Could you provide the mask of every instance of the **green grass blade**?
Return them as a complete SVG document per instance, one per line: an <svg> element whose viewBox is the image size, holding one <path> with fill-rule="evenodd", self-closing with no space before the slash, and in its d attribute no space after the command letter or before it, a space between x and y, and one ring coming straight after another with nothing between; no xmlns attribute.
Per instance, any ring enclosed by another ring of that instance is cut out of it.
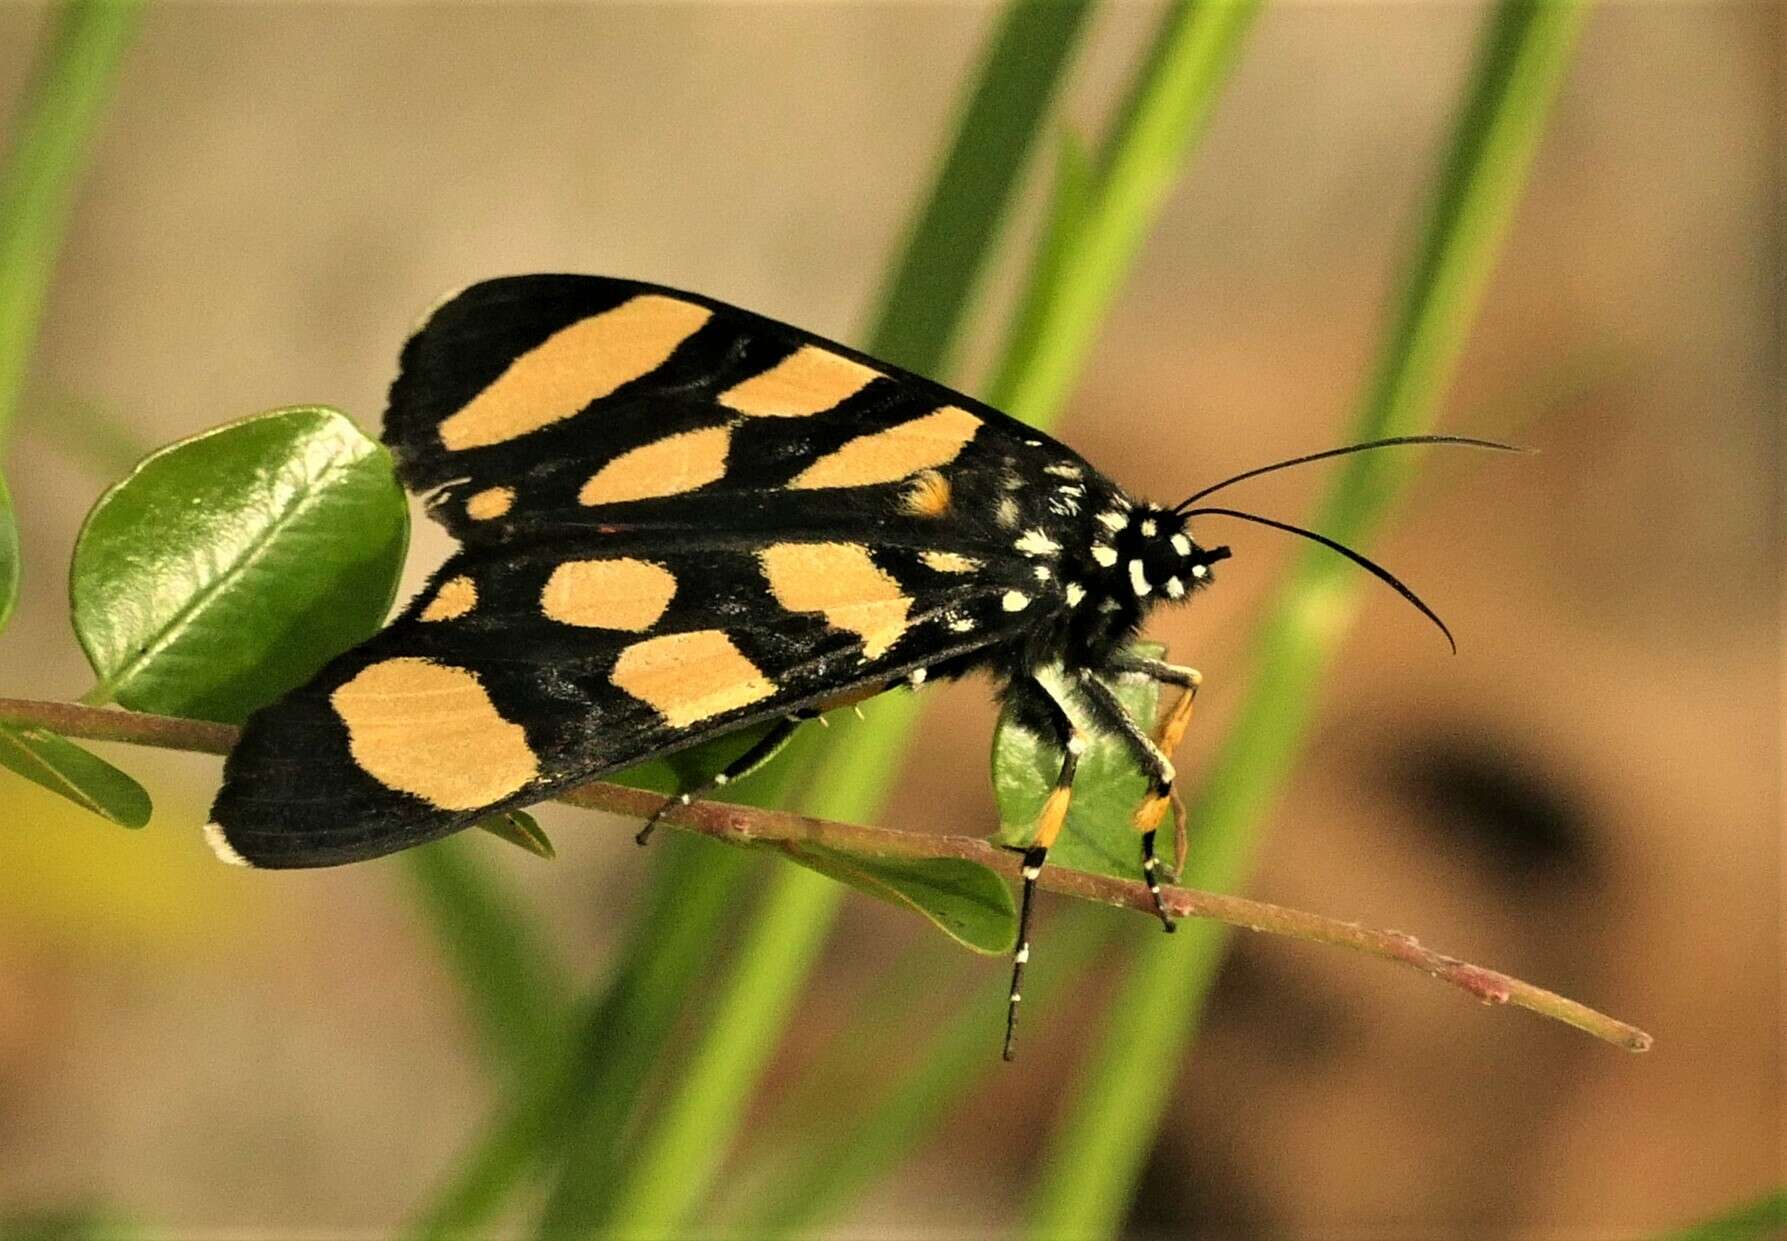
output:
<svg viewBox="0 0 1787 1241"><path fill-rule="evenodd" d="M871 353L923 373L941 367L966 315L975 270L992 245L1083 18L1084 3L1018 0L1003 17L943 168L895 266L866 346ZM775 871L720 1000L689 1056L699 1070L680 1077L660 1116L645 1128L624 1171L614 1217L646 1231L674 1231L704 1195L737 1128L740 1112L776 1043L773 1038L833 923L845 888L795 866ZM917 715L912 699L891 695L874 709L868 726L798 743L783 758L784 784L797 772L811 793L800 802L807 812L835 818L872 819L884 799L885 787L864 784L863 772L897 771Z"/></svg>
<svg viewBox="0 0 1787 1241"><path fill-rule="evenodd" d="M998 231L1060 77L1076 45L1090 7L1090 0L1019 0L1006 8L991 39L978 77L929 196L911 226L904 248L904 260L891 271L869 346L870 353L924 374L939 376L948 366L950 349L967 314L977 280L995 246Z"/></svg>
<svg viewBox="0 0 1787 1241"><path fill-rule="evenodd" d="M745 853L698 840L670 836L654 844L657 854L648 896L610 979L577 1002L558 1043L560 1058L544 1072L514 1086L444 1182L401 1234L412 1239L457 1236L488 1228L518 1187L562 1158L565 1162L546 1208L548 1231L557 1236L586 1227L581 1221L598 1218L612 1192L618 1146L652 1072L668 1045L686 996L711 972L722 932L747 877L760 871L757 861Z"/></svg>
<svg viewBox="0 0 1787 1241"><path fill-rule="evenodd" d="M729 1149L728 1137L736 1131L749 1097L825 938L810 931L815 923L829 923L842 889L830 880L802 868L779 868L761 906L755 913L705 1028L687 1059L679 1065L671 1098L643 1137L644 1156L634 1163L606 1223L617 1236L663 1235L666 1221L682 1221L709 1187Z"/></svg>
<svg viewBox="0 0 1787 1241"><path fill-rule="evenodd" d="M1357 438L1422 430L1431 423L1530 162L1582 16L1582 4L1504 1L1490 20L1392 328L1352 433ZM1226 938L1212 926L1191 923L1170 939L1160 937L1132 960L1066 1117L1054 1136L1037 1185L1027 1231L1030 1236L1114 1236L1168 1100L1159 1084L1134 1066L1175 1062L1208 990ZM1189 862L1184 881L1198 887L1233 888L1244 878L1256 845L1257 824L1284 781L1313 714L1316 683L1338 638L1357 579L1334 572L1334 565L1313 555L1300 558L1260 633L1255 682L1208 775L1193 814L1199 848ZM1388 507L1398 476L1371 464L1341 474L1323 510L1323 531L1353 543Z"/></svg>
<svg viewBox="0 0 1787 1241"><path fill-rule="evenodd" d="M458 986L488 1059L500 1070L524 1076L536 1075L548 1062L564 1027L567 1002L562 965L549 953L546 937L520 901L500 883L476 847L485 841L453 838L404 852L402 861L412 895Z"/></svg>
<svg viewBox="0 0 1787 1241"><path fill-rule="evenodd" d="M1060 412L1092 340L1096 324L1138 251L1142 237L1196 140L1257 6L1246 2L1196 12L1184 4L1170 11L1139 69L1096 169L1071 135L1063 138L1049 213L991 399L1040 426L1049 427ZM912 1111L917 1100L940 1097L945 1087L964 1093L972 1079L999 1061L958 1056L982 1034L978 1013L945 1024L925 1054L949 1069L922 1067L890 1091L888 1106L852 1127L863 1149L847 1171L855 1183L866 1184L896 1165L923 1132ZM780 1226L791 1232L837 1208L840 1197L798 1176L769 1190L770 1212ZM869 770L892 770L905 735L889 731ZM1047 383L1023 382L1052 348L1068 354L1049 369ZM904 699L898 727L909 728L915 709ZM1070 322L1075 314L1093 316L1093 321ZM1085 939L1102 941L1102 935L1087 930ZM1090 953L1095 943L1075 944Z"/></svg>
<svg viewBox="0 0 1787 1241"><path fill-rule="evenodd" d="M31 75L0 175L0 441L16 414L50 279L61 246L74 190L123 54L134 32L139 5L132 0L76 0L61 7Z"/></svg>
<svg viewBox="0 0 1787 1241"><path fill-rule="evenodd" d="M823 1158L814 1144L803 1143L736 1229L738 1235L762 1238L817 1235L837 1221L855 1197L900 1163L951 1109L967 1101L973 1081L997 1067L1022 1072L998 1059L1009 980L1008 968L976 969L981 976L932 1035L912 1051L913 1032L901 1029L897 1037L908 1046L910 1068L897 1073L866 1100L846 1091L833 1092L823 1126L827 1133L849 1133L848 1143L830 1143ZM1103 911L1077 906L1061 910L1049 923L1048 951L1037 958L1026 973L1024 1005L1032 1016L1046 1021L1108 941L1099 923L1110 919ZM818 1118L810 1114L800 1118L810 1125ZM865 1038L883 1032L864 1029ZM842 1100L848 1111L835 1115ZM853 1058L875 1053L858 1050Z"/></svg>
<svg viewBox="0 0 1787 1241"><path fill-rule="evenodd" d="M21 548L11 500L3 475L0 475L0 629L4 628L15 607L19 591L21 571Z"/></svg>
<svg viewBox="0 0 1787 1241"><path fill-rule="evenodd" d="M1760 1198L1743 1204L1729 1211L1687 1227L1663 1234L1659 1241L1770 1241L1787 1233L1787 1189L1777 1189Z"/></svg>
<svg viewBox="0 0 1787 1241"><path fill-rule="evenodd" d="M1071 263L1039 266L1016 317L1018 327L988 395L991 403L1032 423L1051 414L1066 400L1095 341L1097 331L1203 127L1259 7L1257 0L1214 0L1195 4L1182 0L1169 11L1102 152L1092 195L1073 234Z"/></svg>

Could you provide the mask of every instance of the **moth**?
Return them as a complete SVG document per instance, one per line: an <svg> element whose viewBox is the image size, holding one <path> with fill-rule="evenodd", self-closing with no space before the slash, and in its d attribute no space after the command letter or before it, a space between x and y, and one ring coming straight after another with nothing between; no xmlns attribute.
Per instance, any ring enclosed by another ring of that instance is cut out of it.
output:
<svg viewBox="0 0 1787 1241"><path fill-rule="evenodd" d="M1014 1014L1036 881L1065 820L1085 739L1073 718L1122 739L1150 785L1134 814L1137 865L1165 925L1154 836L1175 789L1171 754L1189 722L1200 674L1129 651L1149 610L1203 590L1229 550L1193 536L1193 519L1234 517L1312 538L1354 559L1439 620L1388 572L1314 531L1201 501L1221 487L1277 469L1391 443L1460 442L1459 437L1408 437L1340 448L1254 469L1165 507L1134 498L1063 444L962 393L806 332L703 296L623 279L541 273L474 284L437 305L404 346L383 427L402 481L462 545L392 624L245 723L205 833L224 860L262 868L311 867L362 861L432 840L582 781L752 725L774 723L737 761L675 800L687 801L746 772L827 705L969 672L987 673L1015 719L1060 750L1060 773L1022 858L1023 896L1011 999ZM1184 691L1151 731L1130 719L1110 683L1140 674Z"/></svg>

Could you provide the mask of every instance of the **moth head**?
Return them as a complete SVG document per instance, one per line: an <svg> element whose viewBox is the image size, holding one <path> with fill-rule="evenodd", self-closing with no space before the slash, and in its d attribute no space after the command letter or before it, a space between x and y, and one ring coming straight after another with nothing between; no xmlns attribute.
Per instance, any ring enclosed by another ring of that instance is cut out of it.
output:
<svg viewBox="0 0 1787 1241"><path fill-rule="evenodd" d="M1176 601L1211 581L1213 565L1231 555L1227 546L1205 547L1190 534L1188 518L1171 510L1145 506L1135 509L1118 544L1131 591L1138 597L1153 595Z"/></svg>

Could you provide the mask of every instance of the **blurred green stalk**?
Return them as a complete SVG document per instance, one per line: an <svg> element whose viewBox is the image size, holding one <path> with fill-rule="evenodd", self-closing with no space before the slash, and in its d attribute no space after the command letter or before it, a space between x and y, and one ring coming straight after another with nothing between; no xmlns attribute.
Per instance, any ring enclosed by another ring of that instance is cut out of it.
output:
<svg viewBox="0 0 1787 1241"><path fill-rule="evenodd" d="M530 1076L553 1063L567 1018L566 974L531 912L498 877L482 855L467 840L452 838L404 852L402 866L433 936L461 990L489 1059L499 1070Z"/></svg>
<svg viewBox="0 0 1787 1241"><path fill-rule="evenodd" d="M1058 157L1053 200L989 401L1046 430L1057 420L1092 347L1097 330L1199 137L1259 5L1252 0L1177 5L1166 11L1093 167L1072 140L1064 141ZM985 1013L968 1005L935 1035L916 1066L889 1087L880 1106L866 1110L852 1122L854 1156L837 1175L864 1186L894 1167L927 1130L918 1109L951 1093L959 1095L1000 1060L968 1051L985 1042ZM766 1214L757 1221L769 1234L791 1235L819 1226L844 1205L844 1192L801 1170L796 1159L789 1174L765 1192ZM895 699L904 731L877 736L885 745L870 770L893 771L916 709L910 699ZM1104 934L1085 925L1056 937L1058 941L1085 930L1084 958L1090 961ZM809 1158L835 1162L815 1143Z"/></svg>
<svg viewBox="0 0 1787 1241"><path fill-rule="evenodd" d="M1580 2L1504 0L1490 17L1394 320L1351 435L1353 439L1417 433L1432 425L1532 159L1585 10ZM1136 954L1112 1003L1112 1020L1105 1026L1037 1178L1026 1233L1037 1238L1115 1236L1170 1097L1170 1080L1159 1080L1157 1066L1178 1066L1227 940L1215 925L1196 923ZM1256 848L1260 823L1289 773L1315 710L1320 677L1351 616L1358 578L1334 557L1303 555L1288 575L1257 638L1255 677L1239 718L1226 735L1193 810L1195 850L1183 877L1189 885L1227 891L1244 883ZM1351 545L1362 543L1385 514L1410 470L1383 454L1352 457L1320 510L1318 529Z"/></svg>
<svg viewBox="0 0 1787 1241"><path fill-rule="evenodd" d="M1758 1199L1752 1200L1710 1219L1664 1234L1658 1241L1776 1241L1787 1233L1787 1189L1775 1189Z"/></svg>
<svg viewBox="0 0 1787 1241"><path fill-rule="evenodd" d="M1095 169L1077 174L1070 156L1062 159L1061 180L1070 187L1059 199L1043 257L1037 262L1015 318L1012 337L989 390L988 402L1037 426L1050 424L1070 395L1111 304L1184 167L1259 8L1258 0L1181 0L1168 9L1126 97Z"/></svg>
<svg viewBox="0 0 1787 1241"><path fill-rule="evenodd" d="M72 0L55 11L13 123L13 139L0 170L0 443L17 412L51 277L66 229L76 183L86 162L101 113L109 97L119 63L134 34L139 7L137 0Z"/></svg>
<svg viewBox="0 0 1787 1241"><path fill-rule="evenodd" d="M571 1153L542 1225L554 1235L600 1230L674 1232L705 1194L736 1133L742 1107L762 1072L796 996L831 927L845 890L802 867L775 867L728 980L719 987L716 1007L681 1059L690 1069L678 1076L661 1108L645 1121L610 1174ZM1088 8L1088 0L1019 0L1005 9L931 195L913 224L868 342L868 351L920 373L936 373L947 358L1064 65L1068 62ZM917 711L911 699L895 698L876 705L870 725L798 742L781 760L782 775L753 789L756 797L801 776L804 811L831 818L873 819L886 789L862 774L896 770ZM567 1205L575 1197L591 1209L580 1212ZM580 1189L568 1182L573 1174L590 1182Z"/></svg>

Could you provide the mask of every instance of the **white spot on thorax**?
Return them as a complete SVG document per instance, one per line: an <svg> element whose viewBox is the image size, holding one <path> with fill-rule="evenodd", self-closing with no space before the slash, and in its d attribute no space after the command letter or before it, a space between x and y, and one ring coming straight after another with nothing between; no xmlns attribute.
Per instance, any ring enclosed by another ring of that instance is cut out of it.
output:
<svg viewBox="0 0 1787 1241"><path fill-rule="evenodd" d="M1100 544L1092 546L1090 553L1093 559L1101 566L1107 568L1113 567L1117 563L1118 555L1114 548Z"/></svg>
<svg viewBox="0 0 1787 1241"><path fill-rule="evenodd" d="M909 675L909 682L915 688L921 686L926 680L928 674L926 669L922 667L913 670Z"/></svg>
<svg viewBox="0 0 1787 1241"><path fill-rule="evenodd" d="M1165 592L1171 599L1178 599L1183 597L1185 593L1185 586L1179 577L1175 576L1169 578L1165 584Z"/></svg>
<svg viewBox="0 0 1787 1241"><path fill-rule="evenodd" d="M1145 537L1154 537L1157 533L1157 524L1153 518L1143 520L1140 524L1140 532Z"/></svg>
<svg viewBox="0 0 1787 1241"><path fill-rule="evenodd" d="M1139 559L1132 559L1129 563L1128 568L1129 576L1133 591L1139 597L1145 596L1151 592L1151 586L1146 577L1143 562Z"/></svg>
<svg viewBox="0 0 1787 1241"><path fill-rule="evenodd" d="M1182 556L1189 556L1191 548L1189 540L1183 533L1173 535L1170 541L1173 548Z"/></svg>
<svg viewBox="0 0 1787 1241"><path fill-rule="evenodd" d="M1066 601L1070 607L1076 607L1084 600L1086 591L1079 583L1068 582L1065 586Z"/></svg>
<svg viewBox="0 0 1787 1241"><path fill-rule="evenodd" d="M1208 567L1202 564L1197 564L1191 567L1191 573L1194 578L1203 579L1208 573Z"/></svg>
<svg viewBox="0 0 1787 1241"><path fill-rule="evenodd" d="M1014 543L1015 549L1028 555L1052 555L1060 551L1060 546L1040 529L1031 529Z"/></svg>
<svg viewBox="0 0 1787 1241"><path fill-rule="evenodd" d="M1016 590L1008 590L1002 598L1002 606L1006 612L1018 612L1024 610L1031 601L1028 596Z"/></svg>
<svg viewBox="0 0 1787 1241"><path fill-rule="evenodd" d="M1046 565L1038 564L1033 567L1033 574L1038 581L1046 581L1050 579L1051 575L1051 571Z"/></svg>

